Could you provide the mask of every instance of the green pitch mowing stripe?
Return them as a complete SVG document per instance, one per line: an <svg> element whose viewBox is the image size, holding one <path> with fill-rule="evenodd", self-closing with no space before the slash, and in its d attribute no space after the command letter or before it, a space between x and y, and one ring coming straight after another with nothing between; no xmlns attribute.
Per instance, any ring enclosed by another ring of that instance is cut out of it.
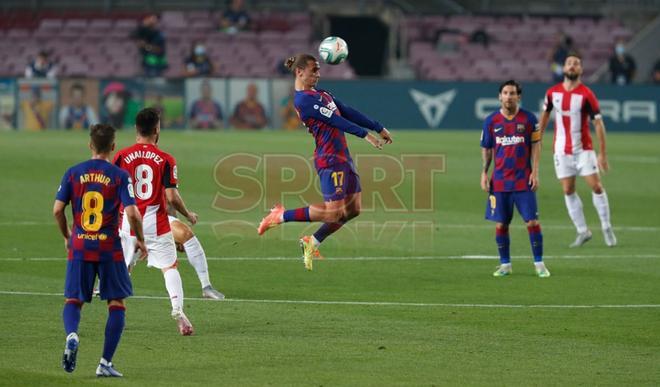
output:
<svg viewBox="0 0 660 387"><path fill-rule="evenodd" d="M118 383L124 386L302 386L561 385L657 385L660 378L660 222L660 179L655 178L660 167L660 134L607 133L611 171L603 176L620 245L613 249L605 247L589 190L581 180L577 186L594 239L580 249L568 249L575 236L553 168L550 135L543 144L538 200L547 262L552 278L536 278L527 233L517 214L510 230L514 274L505 278L492 278L497 259L493 224L483 220L486 196L479 188L480 155L478 130L458 131L394 131L394 143L378 153L363 140L347 137L352 155L387 155L397 161L405 154L431 153L445 155L446 170L434 176L432 211L385 211L379 201L355 220L373 225L362 230L354 219L321 246L325 260L315 262L314 272L303 270L297 238L318 226L287 224L258 238L254 227L278 197L273 194L249 211L234 213L218 210L213 204L228 176L214 173L218 160L237 152L256 156L296 154L306 160L313 154L314 140L307 132L162 132L160 146L177 157L181 193L190 209L200 214L200 223L193 228L207 253L212 284L231 299L227 302L202 302L200 282L183 255L179 267L186 297L185 310L195 327L196 337L180 337L172 320L161 273L139 264L131 275L136 296L127 300L126 329L114 361L126 377L117 381L95 380L94 371L102 349L107 306L97 300L84 306L78 367L73 374L66 374L59 365L64 343L62 323L62 289L66 264L64 247L50 212L61 176L68 167L89 157L86 132L0 133L0 163L3 167L0 214L0 286L4 292L43 293L38 295L0 293L3 327L0 331L0 385L64 386ZM396 191L407 208L412 204L412 173L406 172ZM432 222L433 230L417 240L410 225L417 221ZM215 225L230 219L246 226L238 235ZM134 131L124 130L117 137L118 148L133 143ZM282 197L287 208L302 205L295 194ZM359 165L364 190L372 185ZM401 229L383 227L389 222L404 222ZM265 176L261 165L254 174L261 183Z"/></svg>
<svg viewBox="0 0 660 387"><path fill-rule="evenodd" d="M624 308L660 308L660 304L636 304L610 305L606 304L600 305L539 305L493 304L459 304L437 303L391 302L343 301L303 300L267 300L237 299L227 298L223 301L243 303L248 302L270 304L297 304L320 305L372 306L427 307L469 308L528 308L537 309L541 308L564 309ZM28 292L8 291L0 290L0 295L15 296L51 296L62 297L61 293ZM169 300L169 297L159 296L135 295L131 299L160 300ZM186 297L184 300L210 302L219 302L217 301L194 297Z"/></svg>
<svg viewBox="0 0 660 387"><path fill-rule="evenodd" d="M378 257L374 256L362 257L358 256L352 257L335 257L323 259L329 261L410 261L419 260L423 261L427 260L431 261L436 260L495 260L500 258L498 256L490 255L459 255L455 256L384 256ZM544 256L544 259L549 259L553 260L560 259L623 259L628 258L659 259L660 255L648 254L643 255L627 254L601 254L597 255L563 255L559 256L549 255ZM244 261L301 261L301 257L206 257L207 261L235 261L239 262ZM0 261L24 261L31 262L46 261L59 261L64 262L65 257L0 257ZM530 260L530 256L511 256L511 259ZM179 258L179 260L187 261L187 258Z"/></svg>

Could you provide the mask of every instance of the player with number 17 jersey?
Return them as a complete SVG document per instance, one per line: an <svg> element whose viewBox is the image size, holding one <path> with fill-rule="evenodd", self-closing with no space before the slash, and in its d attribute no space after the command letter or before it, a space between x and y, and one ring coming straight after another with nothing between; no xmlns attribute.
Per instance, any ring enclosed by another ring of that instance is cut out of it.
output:
<svg viewBox="0 0 660 387"><path fill-rule="evenodd" d="M136 143L132 146L123 149L116 153L114 159L114 164L127 171L134 181L136 203L143 218L143 227L145 236L159 236L170 232L170 228L167 211L165 188L177 188L177 179L176 162L173 156L163 151L153 144ZM128 221L124 219L121 226L122 231L128 233L129 229Z"/></svg>

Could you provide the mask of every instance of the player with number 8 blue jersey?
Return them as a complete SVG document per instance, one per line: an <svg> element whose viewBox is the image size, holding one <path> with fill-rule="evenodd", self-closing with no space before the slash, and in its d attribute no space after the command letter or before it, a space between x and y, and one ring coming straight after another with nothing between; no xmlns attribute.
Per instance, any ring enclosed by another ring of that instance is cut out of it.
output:
<svg viewBox="0 0 660 387"><path fill-rule="evenodd" d="M93 126L90 131L92 158L67 170L61 181L53 208L53 213L68 250L68 256L64 294L66 298L63 313L64 326L67 335L62 364L65 371L74 372L79 344L78 330L83 302L91 302L95 280L99 279L100 298L108 301L109 312L105 333L105 343L102 356L96 371L97 376L110 377L123 376L112 366L112 358L117 347L124 327L125 312L124 299L132 295L132 286L124 261L122 247L118 233L118 224L120 205L124 207L125 215L138 240L136 247L141 250L143 259L146 253L142 230L141 217L136 207L129 175L109 162L110 155L114 148L115 129L111 126L98 124ZM73 227L69 229L64 209L69 203L72 207Z"/></svg>

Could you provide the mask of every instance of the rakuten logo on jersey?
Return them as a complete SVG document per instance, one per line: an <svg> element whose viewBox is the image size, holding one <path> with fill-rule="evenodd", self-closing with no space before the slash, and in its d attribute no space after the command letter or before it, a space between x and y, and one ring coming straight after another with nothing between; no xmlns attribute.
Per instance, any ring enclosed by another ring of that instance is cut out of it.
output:
<svg viewBox="0 0 660 387"><path fill-rule="evenodd" d="M525 142L525 138L521 136L504 136L500 137L496 137L496 144L504 146L515 145Z"/></svg>

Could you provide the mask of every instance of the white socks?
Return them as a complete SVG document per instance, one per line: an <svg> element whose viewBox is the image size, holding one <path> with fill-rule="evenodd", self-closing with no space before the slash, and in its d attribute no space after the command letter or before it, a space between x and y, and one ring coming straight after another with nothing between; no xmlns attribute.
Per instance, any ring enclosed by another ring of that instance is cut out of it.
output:
<svg viewBox="0 0 660 387"><path fill-rule="evenodd" d="M208 272L208 266L204 250L196 236L194 236L184 243L183 246L189 261L196 271L203 289L204 288L211 285Z"/></svg>
<svg viewBox="0 0 660 387"><path fill-rule="evenodd" d="M583 211L583 206L581 201L576 192L570 195L565 195L565 200L566 206L568 210L569 215L574 224L576 228L578 233L583 233L588 230L585 219Z"/></svg>
<svg viewBox="0 0 660 387"><path fill-rule="evenodd" d="M169 294L173 310L182 310L183 306L183 302L184 296L180 274L176 268L171 268L163 273L168 294Z"/></svg>
<svg viewBox="0 0 660 387"><path fill-rule="evenodd" d="M610 213L608 199L607 195L604 190L601 194L597 194L592 192L592 196L593 204L599 216L601 223L602 229L606 229L611 227L610 220Z"/></svg>
<svg viewBox="0 0 660 387"><path fill-rule="evenodd" d="M318 241L314 235L312 235L312 241L315 247L318 248L318 247L321 243L322 242Z"/></svg>

